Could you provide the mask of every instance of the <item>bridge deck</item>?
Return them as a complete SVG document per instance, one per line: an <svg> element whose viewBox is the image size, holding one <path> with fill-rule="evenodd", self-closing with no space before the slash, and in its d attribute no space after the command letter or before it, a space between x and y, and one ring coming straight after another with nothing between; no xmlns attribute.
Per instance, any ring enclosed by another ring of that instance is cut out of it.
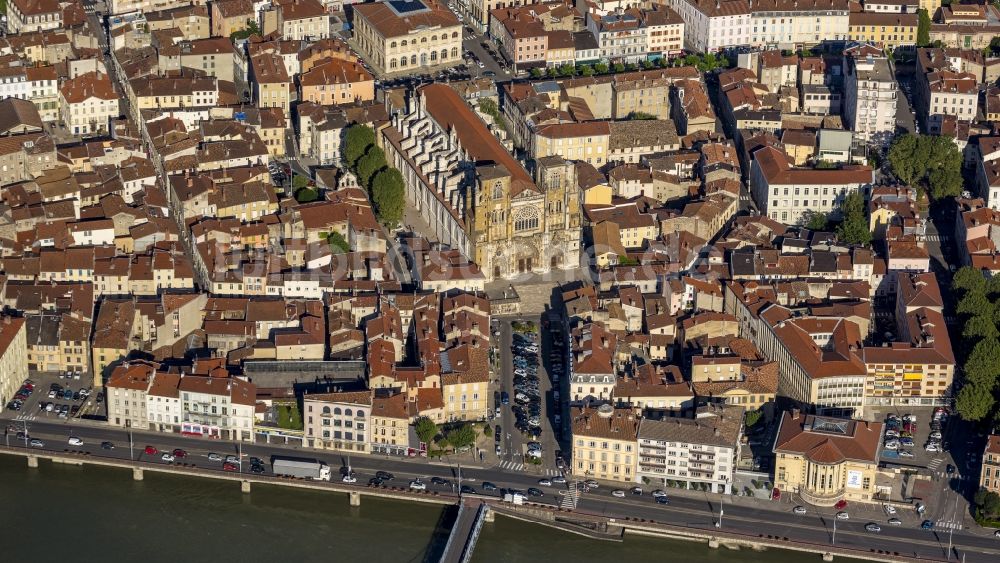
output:
<svg viewBox="0 0 1000 563"><path fill-rule="evenodd" d="M440 559L441 563L463 563L469 561L474 550L485 515L489 509L488 504L480 500L463 499L459 509L459 513L452 529L445 549Z"/></svg>

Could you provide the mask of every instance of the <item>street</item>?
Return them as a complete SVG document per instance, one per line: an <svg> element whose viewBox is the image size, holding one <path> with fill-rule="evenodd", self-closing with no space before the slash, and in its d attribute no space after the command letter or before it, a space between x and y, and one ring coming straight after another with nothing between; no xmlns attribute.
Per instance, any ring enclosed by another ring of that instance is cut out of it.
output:
<svg viewBox="0 0 1000 563"><path fill-rule="evenodd" d="M877 535L864 531L865 524L875 519L855 518L834 524L833 509L810 510L806 515L793 515L787 502L775 503L726 496L721 507L718 495L668 490L670 505L656 504L646 490L642 496L613 497L610 493L616 487L627 488L622 484L602 483L598 489L582 494L577 512L608 516L640 518L703 530L714 529L721 508L724 513L721 529L755 537L770 536L822 546L831 544L836 524L836 546L868 551L875 548L902 556L941 559L946 558L949 530L926 531L910 526L887 526L882 519L882 531ZM147 444L164 452L181 447L188 453L183 461L201 468L222 470L222 463L208 460L208 454L255 456L268 461L272 455L314 458L330 465L336 476L347 469L347 454L305 450L300 448L261 444L238 445L232 442L190 438L179 435L133 432L133 448L129 449L129 435L125 430L77 423L34 422L27 425L31 437L43 440L47 449L57 451L83 451L94 457L106 457L163 463L158 457L141 453ZM363 487L377 471L388 471L395 475L394 487L406 487L409 480L420 478L431 491L450 492L458 488L459 467L455 465L397 458L354 455L349 463L358 480L356 486ZM482 482L491 482L500 487L526 489L533 486L542 489L545 496L532 498L533 502L558 503L560 487L539 487L536 476L493 469L463 467L461 485L469 485L481 493ZM993 561L1000 555L1000 541L984 530L953 530L953 556L971 563ZM4 437L11 446L22 446L12 431ZM84 442L82 446L68 446L68 436L80 437ZM435 476L449 480L447 484L435 485L428 480ZM113 441L117 447L112 450L101 449L100 442Z"/></svg>

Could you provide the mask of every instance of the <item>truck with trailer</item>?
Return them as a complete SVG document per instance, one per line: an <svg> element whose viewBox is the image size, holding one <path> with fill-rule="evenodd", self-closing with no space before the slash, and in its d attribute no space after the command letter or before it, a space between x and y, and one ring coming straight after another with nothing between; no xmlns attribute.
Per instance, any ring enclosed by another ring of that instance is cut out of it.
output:
<svg viewBox="0 0 1000 563"><path fill-rule="evenodd" d="M292 458L272 457L272 470L275 476L285 476L305 479L331 481L331 468L326 464L313 459L300 459Z"/></svg>

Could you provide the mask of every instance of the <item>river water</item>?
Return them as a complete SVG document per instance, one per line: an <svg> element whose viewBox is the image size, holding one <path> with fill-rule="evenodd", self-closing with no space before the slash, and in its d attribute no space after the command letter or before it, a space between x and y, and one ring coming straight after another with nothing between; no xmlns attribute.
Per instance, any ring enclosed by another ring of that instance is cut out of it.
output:
<svg viewBox="0 0 1000 563"><path fill-rule="evenodd" d="M252 494L243 495L235 483L185 478L147 472L144 481L132 481L131 471L92 467L61 466L41 460L39 469L28 469L22 457L0 456L0 528L7 536L1 547L4 561L140 562L214 561L239 562L423 562L440 534L442 509L434 505L363 499L360 507L350 508L345 495L325 494L281 487L254 485ZM507 563L518 561L569 562L627 560L631 562L696 561L787 563L820 560L820 556L772 551L764 555L750 551L712 550L701 544L629 536L623 543L604 542L500 517L494 523L485 525L472 561L476 563Z"/></svg>

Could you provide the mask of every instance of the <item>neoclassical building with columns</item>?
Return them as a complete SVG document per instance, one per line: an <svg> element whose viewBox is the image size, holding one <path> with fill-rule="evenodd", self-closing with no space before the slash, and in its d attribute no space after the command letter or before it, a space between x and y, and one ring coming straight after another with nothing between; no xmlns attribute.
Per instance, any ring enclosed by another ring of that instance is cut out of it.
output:
<svg viewBox="0 0 1000 563"><path fill-rule="evenodd" d="M408 100L406 110L393 116L392 125L382 129L383 144L389 163L401 171L406 185L407 203L417 210L430 227L437 241L459 250L479 265L488 280L513 277L525 273L543 274L556 269L574 269L580 265L581 214L579 189L572 162L548 162L539 164L538 183L505 148L455 90L444 84L431 84L420 89Z"/></svg>

